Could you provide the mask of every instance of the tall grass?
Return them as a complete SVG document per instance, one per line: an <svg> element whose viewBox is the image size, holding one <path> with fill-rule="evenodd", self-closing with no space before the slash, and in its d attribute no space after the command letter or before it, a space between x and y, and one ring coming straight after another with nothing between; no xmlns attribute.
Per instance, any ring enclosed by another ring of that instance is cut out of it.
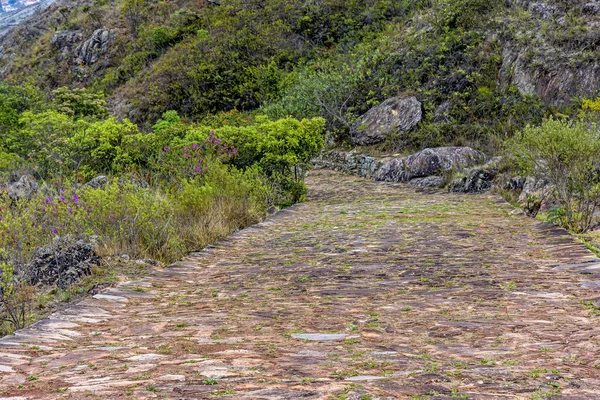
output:
<svg viewBox="0 0 600 400"><path fill-rule="evenodd" d="M199 249L225 236L235 229L240 229L260 220L266 209L267 188L261 179L256 168L250 168L243 172L214 161L203 175L178 181L177 185L146 187L115 178L104 188L76 187L48 189L37 194L29 200L12 201L6 195L0 201L0 245L4 250L7 258L19 266L28 262L34 249L47 244L56 236L71 235L97 236L99 255L127 254L133 257L157 259L164 262L171 262L194 250Z"/></svg>

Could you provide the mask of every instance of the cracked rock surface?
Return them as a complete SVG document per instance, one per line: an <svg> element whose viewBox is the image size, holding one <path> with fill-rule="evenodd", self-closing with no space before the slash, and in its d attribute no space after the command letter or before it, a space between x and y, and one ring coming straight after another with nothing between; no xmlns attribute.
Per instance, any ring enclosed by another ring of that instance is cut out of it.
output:
<svg viewBox="0 0 600 400"><path fill-rule="evenodd" d="M490 194L467 196L444 193L421 193L405 185L376 182L321 169L308 174L309 200L283 211L258 224L137 282L128 282L61 311L0 341L0 398L47 399L147 399L158 398L183 399L409 399L413 398L452 399L599 398L600 392L599 358L600 326L596 302L600 288L598 259L565 231L522 216L502 200Z"/></svg>

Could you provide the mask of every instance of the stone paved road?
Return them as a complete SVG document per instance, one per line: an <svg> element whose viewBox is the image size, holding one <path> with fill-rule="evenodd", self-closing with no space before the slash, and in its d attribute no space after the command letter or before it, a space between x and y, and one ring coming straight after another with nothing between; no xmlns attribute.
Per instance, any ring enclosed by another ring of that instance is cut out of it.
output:
<svg viewBox="0 0 600 400"><path fill-rule="evenodd" d="M310 201L287 210L208 249L140 281L127 283L60 313L0 342L0 398L37 399L71 398L270 399L501 399L534 398L600 399L600 310L591 303L598 295L594 274L600 271L591 253L562 231L521 216L496 197L420 193L402 186L378 183L327 171L315 171L309 176ZM555 266L593 262L570 269Z"/></svg>

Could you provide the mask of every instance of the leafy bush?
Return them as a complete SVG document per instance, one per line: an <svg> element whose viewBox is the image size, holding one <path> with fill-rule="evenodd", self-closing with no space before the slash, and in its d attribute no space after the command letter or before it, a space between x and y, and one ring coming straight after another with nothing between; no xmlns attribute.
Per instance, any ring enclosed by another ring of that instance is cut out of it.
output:
<svg viewBox="0 0 600 400"><path fill-rule="evenodd" d="M226 162L236 156L237 152L235 146L226 144L224 141L216 137L212 132L210 136L200 143L194 143L189 146L185 145L171 146L164 146L162 152L157 161L158 165L155 166L157 173L162 174L162 180L178 182L184 179L189 179L206 173L208 164L217 160L220 162Z"/></svg>
<svg viewBox="0 0 600 400"><path fill-rule="evenodd" d="M49 178L43 194L39 193L31 200L14 201L5 196L0 202L0 246L8 250L12 260L22 264L33 248L49 241L53 235L74 234L100 235L110 246L165 259L184 254L194 241L185 237L214 230L217 235L232 227L242 227L257 219L267 206L274 203L287 204L301 200L305 191L303 180L304 172L323 145L324 120L319 118L299 121L291 118L271 121L264 117L256 117L254 124L246 126L192 127L183 123L175 112L167 112L150 133L142 134L130 121L119 122L113 118L92 122L49 111L37 114L26 110L19 118L21 127L5 138L5 146L13 153L1 153L0 161L6 164L21 160L20 154L39 177ZM80 188L80 183L99 174L113 175L112 183L105 189ZM202 228L195 225L185 234L177 233L188 219L184 214L198 214L198 223L208 218L212 221ZM217 209L220 216L201 217Z"/></svg>
<svg viewBox="0 0 600 400"><path fill-rule="evenodd" d="M301 200L305 192L303 181L304 173L310 166L311 159L316 156L324 144L324 133L325 120L320 118L297 120L293 118L286 118L272 121L265 117L255 117L254 125L238 127L232 126L225 126L212 130L208 128L202 128L192 129L181 141L189 146L194 141L204 140L213 134L236 147L236 155L231 162L237 167L244 169L257 165L271 183L275 197L271 199L271 203L290 204Z"/></svg>
<svg viewBox="0 0 600 400"><path fill-rule="evenodd" d="M10 152L28 162L40 178L61 177L78 177L82 179L89 179L97 175L120 171L137 160L124 151L124 144L132 140L134 135L138 133L138 127L127 120L121 123L114 118L93 122L82 120L75 120L70 116L54 111L46 111L38 114L27 110L19 118L19 126L3 138L4 147Z"/></svg>
<svg viewBox="0 0 600 400"><path fill-rule="evenodd" d="M583 99L582 106L582 110L585 111L600 112L600 98L595 98L597 99Z"/></svg>
<svg viewBox="0 0 600 400"><path fill-rule="evenodd" d="M433 8L438 11L430 14L432 22L438 31L443 32L444 30L461 28L464 29L472 28L480 25L484 20L483 16L487 14L497 6L497 3L484 0L433 0Z"/></svg>
<svg viewBox="0 0 600 400"><path fill-rule="evenodd" d="M595 126L590 127L582 122L570 122L550 119L544 122L540 127L528 126L510 142L509 148L511 155L523 174L528 174L547 179L555 185L554 194L561 206L562 211L556 211L552 213L553 219L565 227L576 232L585 232L593 226L595 212L600 204L600 171L597 164L600 159L600 141L597 136L598 132Z"/></svg>
<svg viewBox="0 0 600 400"><path fill-rule="evenodd" d="M296 74L291 74L287 78L286 88L283 92L280 99L269 103L260 109L260 113L264 113L273 119L291 116L298 118L305 118L324 117L329 123L327 128L332 129L339 127L342 131L347 130L356 118L353 107L362 97L360 84L364 82L360 65L349 65L339 60L324 60L319 66L309 65Z"/></svg>
<svg viewBox="0 0 600 400"><path fill-rule="evenodd" d="M102 93L95 93L91 92L86 89L70 89L66 87L62 87L53 91L54 103L56 108L60 113L74 117L76 119L86 117L94 119L102 119L107 118L109 114L106 102Z"/></svg>

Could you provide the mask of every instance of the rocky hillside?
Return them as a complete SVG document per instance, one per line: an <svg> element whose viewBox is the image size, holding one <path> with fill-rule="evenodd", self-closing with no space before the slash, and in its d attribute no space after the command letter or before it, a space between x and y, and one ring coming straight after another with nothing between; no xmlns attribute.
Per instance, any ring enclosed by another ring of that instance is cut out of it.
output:
<svg viewBox="0 0 600 400"><path fill-rule="evenodd" d="M61 86L84 87L105 93L112 113L148 127L167 110L174 110L190 121L204 120L206 116L234 110L277 117L290 115L298 118L324 116L337 140L351 140L353 123L373 106L400 94L412 94L422 105L422 122L402 138L388 137L387 144L395 150L436 145L466 144L494 150L502 140L529 122L538 123L547 115L575 113L582 98L594 98L600 90L600 68L596 51L600 40L600 2L551 0L546 1L510 0L496 4L481 0L408 0L400 2L377 0L367 3L346 0L287 2L276 0L182 0L166 2L151 0L77 0L59 2L24 25L14 29L2 41L0 76L14 82L28 81L49 92Z"/></svg>
<svg viewBox="0 0 600 400"><path fill-rule="evenodd" d="M528 95L537 95L549 103L561 106L568 105L576 98L597 96L600 89L600 67L597 48L600 44L600 1L569 1L539 2L524 0L516 0L514 5L516 12L500 20L502 24L503 34L502 62L499 80L504 85L515 85L521 93Z"/></svg>

